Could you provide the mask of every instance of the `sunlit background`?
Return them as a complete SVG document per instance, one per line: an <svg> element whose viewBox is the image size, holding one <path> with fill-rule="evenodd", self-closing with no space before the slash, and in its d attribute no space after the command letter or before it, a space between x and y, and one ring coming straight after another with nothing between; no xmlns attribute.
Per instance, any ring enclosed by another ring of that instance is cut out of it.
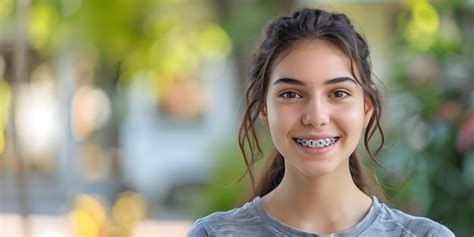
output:
<svg viewBox="0 0 474 237"><path fill-rule="evenodd" d="M474 0L406 1L214 0L0 0L0 236L36 236L40 237L79 236L184 236L195 219L214 211L227 210L243 202L250 189L248 179L235 183L245 169L237 147L236 136L241 114L247 69L253 49L261 38L263 27L274 17L302 7L318 7L347 13L369 42L375 74L385 86L385 126L388 140L379 158L389 171L377 170L391 205L413 214L427 216L447 226L460 236L472 236L474 230Z"/></svg>

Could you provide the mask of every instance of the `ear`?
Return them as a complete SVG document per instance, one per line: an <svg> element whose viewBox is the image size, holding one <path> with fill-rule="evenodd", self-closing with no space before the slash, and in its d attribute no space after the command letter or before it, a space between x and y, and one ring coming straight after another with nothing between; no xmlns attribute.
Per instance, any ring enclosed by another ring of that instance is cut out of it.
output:
<svg viewBox="0 0 474 237"><path fill-rule="evenodd" d="M263 107L259 114L259 117L263 125L267 128L269 127L268 122L268 117L266 105L263 105Z"/></svg>
<svg viewBox="0 0 474 237"><path fill-rule="evenodd" d="M369 97L367 95L364 100L364 128L367 128L369 122L372 116L374 111L374 107L373 103Z"/></svg>

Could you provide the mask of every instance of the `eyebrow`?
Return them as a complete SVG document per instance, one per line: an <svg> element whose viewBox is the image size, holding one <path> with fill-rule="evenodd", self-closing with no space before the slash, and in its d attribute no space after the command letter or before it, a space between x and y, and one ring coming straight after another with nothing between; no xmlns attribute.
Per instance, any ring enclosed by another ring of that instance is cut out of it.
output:
<svg viewBox="0 0 474 237"><path fill-rule="evenodd" d="M274 85L283 83L288 84L304 86L306 84L302 81L297 79L292 78L288 78L284 77L286 78L280 78L273 83ZM347 81L349 81L357 85L359 85L359 83L353 79L349 77L338 77L326 81L325 80L324 85L327 85L341 83Z"/></svg>

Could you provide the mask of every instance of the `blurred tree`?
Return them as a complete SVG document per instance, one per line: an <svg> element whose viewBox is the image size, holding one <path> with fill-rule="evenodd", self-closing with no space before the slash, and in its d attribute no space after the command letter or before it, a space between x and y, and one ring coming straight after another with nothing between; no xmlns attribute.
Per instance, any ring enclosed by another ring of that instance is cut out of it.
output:
<svg viewBox="0 0 474 237"><path fill-rule="evenodd" d="M39 59L32 60L23 72L22 80L29 81L32 65L47 62L57 67L65 65L71 67L68 73L75 74L57 80L75 80L66 84L75 88L61 88L66 109L70 110L72 93L81 86L92 84L105 92L107 98L111 98L111 120L103 127L82 140L75 140L65 146L68 162L75 165L74 159L81 154L70 146L97 145L113 156L112 164L116 164L116 169L120 171L119 132L122 116L125 112L124 94L131 80L138 79L147 81L149 90L143 92L143 96L149 96L157 100L166 95L172 81L182 78L199 80L201 63L225 59L233 48L231 39L222 27L215 22L215 17L208 1L176 0L172 1L162 0L107 0L103 1L89 0L28 0L28 13L19 13L14 11L22 1L4 0L0 3L0 33L15 27L17 18L25 21L26 39L25 47L39 55ZM18 41L14 36L6 37L7 34L0 34L0 43L7 41ZM112 180L121 186L120 173L116 173ZM75 170L65 171L68 176L74 176ZM72 63L60 64L63 59L69 59ZM67 186L67 190L78 188ZM61 111L67 114L71 111Z"/></svg>
<svg viewBox="0 0 474 237"><path fill-rule="evenodd" d="M29 19L28 36L29 46L41 55L44 61L56 61L59 55L72 55L81 60L75 62L78 69L88 73L75 75L77 84L92 83L105 90L112 99L112 120L104 130L90 137L89 140L100 142L105 146L117 146L118 129L124 108L119 99L131 79L144 77L138 75L147 75L148 90L143 94L157 98L166 96L171 81L179 78L200 79L196 76L201 62L223 59L232 51L232 42L225 31L213 21L213 15L207 2L184 1L122 0L115 1L75 0L33 0ZM87 70L82 69L84 63L91 64ZM8 18L4 17L4 22L8 22Z"/></svg>
<svg viewBox="0 0 474 237"><path fill-rule="evenodd" d="M394 95L389 98L388 118L390 129L390 140L396 140L397 144L383 153L382 160L392 172L380 174L388 185L387 191L389 198L393 204L409 212L427 216L448 226L459 236L467 236L473 234L474 212L474 112L474 82L471 77L474 73L473 41L474 5L468 1L439 1L432 4L427 1L413 1L405 4L399 13L396 25L395 55L393 69L393 80L389 82L389 88L393 89Z"/></svg>
<svg viewBox="0 0 474 237"><path fill-rule="evenodd" d="M142 0L135 1L121 0L116 1L74 0L33 0L29 28L29 45L46 59L52 60L59 55L66 53L80 56L86 63L92 63L91 76L79 74L76 79L77 83L93 83L104 89L112 99L112 119L101 132L90 137L94 142L101 142L105 146L118 146L118 134L121 115L125 112L120 97L131 79L138 78L143 79L144 74L150 89L143 94L157 98L166 96L172 81L178 78L198 79L199 66L202 61L223 59L232 49L232 42L224 30L213 22L213 15L206 2L182 1L164 1Z"/></svg>
<svg viewBox="0 0 474 237"><path fill-rule="evenodd" d="M213 21L213 14L209 11L210 6L204 2L183 1L164 1L142 0L135 1L121 0L115 1L73 0L65 1L33 0L32 10L29 31L30 46L46 56L61 53L66 49L71 50L82 50L86 48L93 59L98 56L98 62L103 69L109 67L120 75L100 77L97 80L127 80L132 78L132 74L138 70L151 70L156 74L155 79L162 80L171 74L195 69L200 60L219 59L227 55L232 48L232 43L226 33L217 25Z"/></svg>

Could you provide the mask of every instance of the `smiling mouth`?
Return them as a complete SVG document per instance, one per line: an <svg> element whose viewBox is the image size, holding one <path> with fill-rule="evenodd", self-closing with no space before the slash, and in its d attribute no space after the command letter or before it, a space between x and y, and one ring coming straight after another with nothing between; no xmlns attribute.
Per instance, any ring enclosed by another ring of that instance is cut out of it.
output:
<svg viewBox="0 0 474 237"><path fill-rule="evenodd" d="M327 147L333 144L338 141L339 137L331 137L333 138L315 139L317 140L298 138L293 138L293 139L296 143L305 147L312 148L322 148Z"/></svg>

